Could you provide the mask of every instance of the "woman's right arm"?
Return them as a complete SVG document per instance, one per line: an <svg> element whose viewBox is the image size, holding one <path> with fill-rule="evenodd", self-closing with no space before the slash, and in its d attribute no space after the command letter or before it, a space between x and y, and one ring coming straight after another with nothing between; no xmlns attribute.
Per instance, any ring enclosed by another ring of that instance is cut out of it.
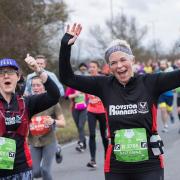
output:
<svg viewBox="0 0 180 180"><path fill-rule="evenodd" d="M84 76L76 75L74 74L70 63L71 47L74 43L80 33L81 29L81 26L75 24L70 30L69 26L68 25L67 31L63 37L61 41L60 53L59 58L59 74L61 82L68 86L81 91L84 92L92 94L99 95L98 89L100 89L98 81L99 82L101 81L101 77L96 77Z"/></svg>

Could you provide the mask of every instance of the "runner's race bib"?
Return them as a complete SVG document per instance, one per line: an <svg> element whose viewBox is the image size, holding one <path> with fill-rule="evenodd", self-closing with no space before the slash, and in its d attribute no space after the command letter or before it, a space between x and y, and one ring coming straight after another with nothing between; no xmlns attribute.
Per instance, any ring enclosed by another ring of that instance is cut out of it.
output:
<svg viewBox="0 0 180 180"><path fill-rule="evenodd" d="M45 124L45 120L49 119L49 116L36 116L38 117L33 117L31 120L30 127L29 125L31 134L35 136L44 135L50 132L51 128L50 126Z"/></svg>
<svg viewBox="0 0 180 180"><path fill-rule="evenodd" d="M147 138L146 131L144 128L135 128L131 129L126 129L118 130L115 132L114 147L114 152L116 159L116 160L124 162L137 162L144 161L149 159L148 152Z"/></svg>
<svg viewBox="0 0 180 180"><path fill-rule="evenodd" d="M79 110L83 110L86 109L87 106L85 102L85 94L81 93L75 98L75 109Z"/></svg>
<svg viewBox="0 0 180 180"><path fill-rule="evenodd" d="M16 144L15 140L9 138L1 137L0 138L0 169L5 169L12 170L14 166L14 163L16 151Z"/></svg>

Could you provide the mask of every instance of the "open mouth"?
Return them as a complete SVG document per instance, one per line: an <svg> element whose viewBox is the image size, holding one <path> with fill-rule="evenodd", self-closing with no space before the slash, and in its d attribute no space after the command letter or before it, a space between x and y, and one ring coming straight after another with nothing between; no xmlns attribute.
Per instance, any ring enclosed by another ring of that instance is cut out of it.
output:
<svg viewBox="0 0 180 180"><path fill-rule="evenodd" d="M7 85L11 85L11 82L6 82L3 84Z"/></svg>
<svg viewBox="0 0 180 180"><path fill-rule="evenodd" d="M122 71L118 71L118 74L121 75L126 75L127 71L128 70L124 70Z"/></svg>

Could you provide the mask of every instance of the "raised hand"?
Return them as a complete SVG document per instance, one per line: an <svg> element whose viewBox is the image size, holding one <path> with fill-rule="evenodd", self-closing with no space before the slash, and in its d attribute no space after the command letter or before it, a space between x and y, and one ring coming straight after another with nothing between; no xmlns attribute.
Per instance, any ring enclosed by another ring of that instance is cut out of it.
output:
<svg viewBox="0 0 180 180"><path fill-rule="evenodd" d="M72 38L68 41L68 45L70 45L74 43L79 35L80 35L82 28L81 24L77 24L75 22L71 28L69 24L67 27L66 33L67 33L73 36L73 38Z"/></svg>
<svg viewBox="0 0 180 180"><path fill-rule="evenodd" d="M40 68L39 67L36 61L33 57L28 54L27 55L25 59L25 61L31 70L32 69L34 71L39 71Z"/></svg>
<svg viewBox="0 0 180 180"><path fill-rule="evenodd" d="M29 68L33 70L37 75L38 76L40 77L43 83L45 83L47 80L48 76L46 72L41 68L39 66L34 58L28 54L27 55L25 59L25 61L29 67Z"/></svg>

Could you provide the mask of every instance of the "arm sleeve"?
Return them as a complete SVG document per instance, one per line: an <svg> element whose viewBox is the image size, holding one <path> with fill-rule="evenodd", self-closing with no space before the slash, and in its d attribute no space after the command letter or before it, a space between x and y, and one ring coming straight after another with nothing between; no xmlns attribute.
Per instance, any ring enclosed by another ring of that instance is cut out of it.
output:
<svg viewBox="0 0 180 180"><path fill-rule="evenodd" d="M70 62L71 46L67 44L70 38L71 40L72 36L66 33L62 39L61 43L59 59L59 75L61 82L68 86L81 91L99 96L100 94L99 92L102 84L101 85L100 81L102 82L102 77L82 76L74 74L72 69L71 66Z"/></svg>
<svg viewBox="0 0 180 180"><path fill-rule="evenodd" d="M164 73L160 73L159 77L157 81L157 85L160 92L160 93L170 90L172 90L180 86L180 70L175 70L175 71Z"/></svg>
<svg viewBox="0 0 180 180"><path fill-rule="evenodd" d="M148 80L146 84L148 88L149 89L153 90L153 93L158 96L163 93L167 91L172 90L180 86L180 70L174 70L176 71L168 72L158 73L150 75L149 76Z"/></svg>
<svg viewBox="0 0 180 180"><path fill-rule="evenodd" d="M45 110L56 104L59 101L60 95L57 85L53 82L49 76L48 78L45 84L44 84L46 91L47 92L42 94L36 95L35 95L27 97L28 99L28 106L30 118L35 114L36 114Z"/></svg>
<svg viewBox="0 0 180 180"><path fill-rule="evenodd" d="M53 81L54 79L54 81L58 87L58 88L60 92L61 97L62 96L66 95L65 94L63 86L59 81L57 77L54 73L51 73L52 79Z"/></svg>

